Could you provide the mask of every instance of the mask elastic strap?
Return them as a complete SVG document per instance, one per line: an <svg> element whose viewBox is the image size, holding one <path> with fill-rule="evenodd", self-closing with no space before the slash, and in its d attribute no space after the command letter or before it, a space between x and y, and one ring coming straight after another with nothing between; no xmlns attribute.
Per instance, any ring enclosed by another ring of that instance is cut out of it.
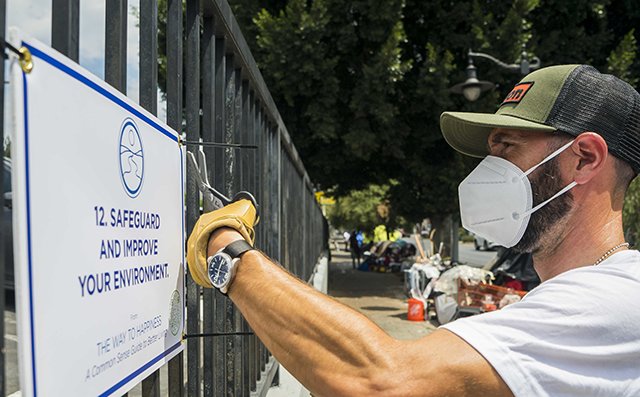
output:
<svg viewBox="0 0 640 397"><path fill-rule="evenodd" d="M569 142L553 152L542 160L542 161L525 172L524 171L524 176L527 176L540 166L547 162L562 152L570 146L575 140L575 139Z"/></svg>
<svg viewBox="0 0 640 397"><path fill-rule="evenodd" d="M527 211L520 215L521 216L525 216L529 215L533 213L554 199L565 193L577 185L577 182L574 181L569 184L559 191L554 195L550 198L539 204L533 208Z"/></svg>

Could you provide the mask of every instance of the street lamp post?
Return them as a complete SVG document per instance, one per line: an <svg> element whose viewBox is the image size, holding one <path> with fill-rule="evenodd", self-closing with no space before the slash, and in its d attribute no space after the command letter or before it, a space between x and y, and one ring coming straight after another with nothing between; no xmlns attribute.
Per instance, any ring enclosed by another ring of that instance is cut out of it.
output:
<svg viewBox="0 0 640 397"><path fill-rule="evenodd" d="M510 72L519 73L524 76L539 68L541 64L539 57L533 57L530 62L527 52L523 49L519 63L508 64L486 53L469 51L468 54L468 65L466 69L467 78L464 82L457 84L449 89L453 93L462 95L470 102L476 101L480 97L481 93L495 88L495 84L489 81L480 81L477 77L477 69L472 61L479 58L489 60L502 69ZM459 237L457 219L451 223L451 261L457 263L459 259L458 243Z"/></svg>
<svg viewBox="0 0 640 397"><path fill-rule="evenodd" d="M519 73L523 76L539 68L541 63L539 57L533 57L530 62L527 52L523 49L521 56L520 64L508 64L486 53L469 51L467 55L469 64L466 69L467 79L462 83L457 84L450 88L451 93L462 94L468 101L472 102L478 99L481 93L495 88L495 84L491 82L478 80L477 75L477 69L473 62L474 58L486 59L503 69L512 72Z"/></svg>

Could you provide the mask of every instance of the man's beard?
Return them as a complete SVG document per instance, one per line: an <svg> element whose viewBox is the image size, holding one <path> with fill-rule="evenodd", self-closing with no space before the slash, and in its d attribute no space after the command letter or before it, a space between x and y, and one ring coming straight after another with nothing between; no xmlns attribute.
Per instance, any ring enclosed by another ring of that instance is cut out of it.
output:
<svg viewBox="0 0 640 397"><path fill-rule="evenodd" d="M516 252L526 253L535 252L540 250L542 237L547 233L566 216L571 208L573 201L573 197L569 191L552 200L531 215L527 228L522 238L513 248ZM557 159L556 157L543 165L539 171L534 173L536 175L530 178L533 200L532 208L553 196L564 187L561 180Z"/></svg>

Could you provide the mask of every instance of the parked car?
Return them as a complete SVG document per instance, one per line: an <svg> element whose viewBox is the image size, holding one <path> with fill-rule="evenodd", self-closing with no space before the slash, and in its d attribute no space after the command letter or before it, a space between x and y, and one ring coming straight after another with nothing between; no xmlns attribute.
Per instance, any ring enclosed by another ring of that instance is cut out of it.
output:
<svg viewBox="0 0 640 397"><path fill-rule="evenodd" d="M480 236L474 234L474 244L475 250L480 250L481 248L486 251L487 250L491 250L498 246L497 245L497 244Z"/></svg>

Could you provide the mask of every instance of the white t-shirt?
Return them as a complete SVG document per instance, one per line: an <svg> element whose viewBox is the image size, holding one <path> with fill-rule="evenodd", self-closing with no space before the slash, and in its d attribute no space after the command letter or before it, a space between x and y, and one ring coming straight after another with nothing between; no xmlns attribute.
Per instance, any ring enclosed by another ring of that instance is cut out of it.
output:
<svg viewBox="0 0 640 397"><path fill-rule="evenodd" d="M617 252L597 266L588 266L570 270L544 282L525 296L523 300L497 311L457 320L442 327L456 334L477 350L497 371L516 397L525 396L640 396L640 252L633 250Z"/></svg>

